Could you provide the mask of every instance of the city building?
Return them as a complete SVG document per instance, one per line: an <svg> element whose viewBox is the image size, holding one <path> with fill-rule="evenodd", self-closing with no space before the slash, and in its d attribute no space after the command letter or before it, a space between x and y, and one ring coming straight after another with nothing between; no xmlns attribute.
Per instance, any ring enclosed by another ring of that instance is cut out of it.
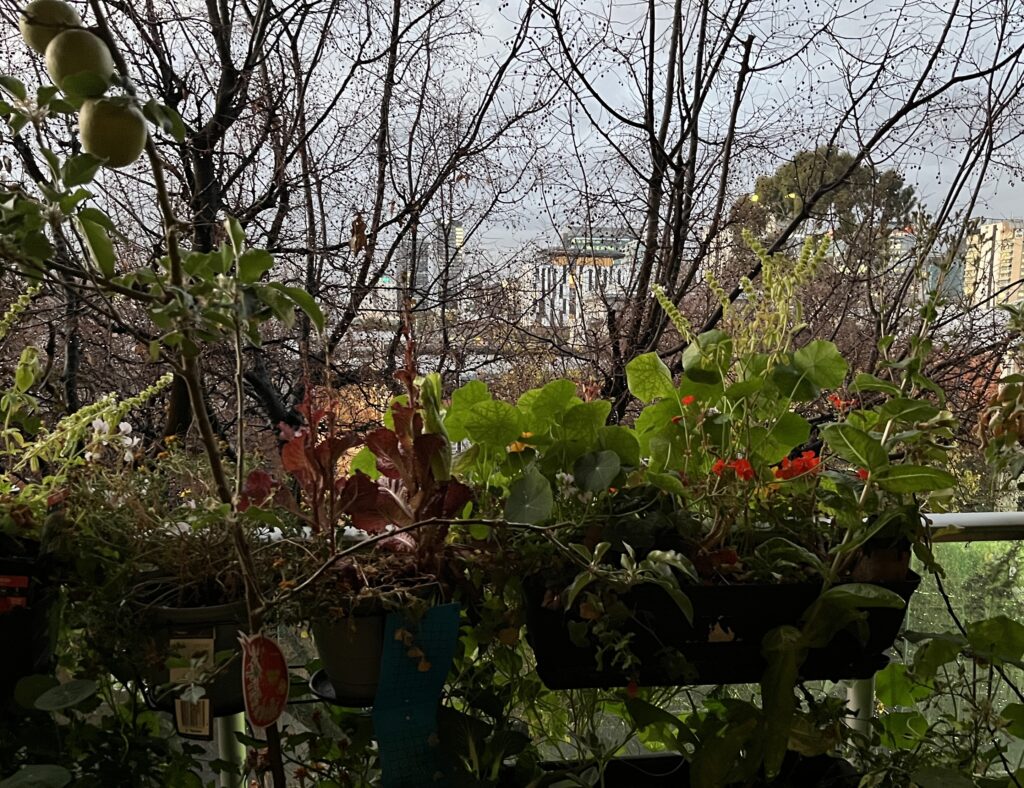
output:
<svg viewBox="0 0 1024 788"><path fill-rule="evenodd" d="M1020 302L1024 296L1022 281L1024 274L1024 219L1010 219L991 221L981 220L968 236L966 253L964 277L964 292L972 303L991 307L1000 304Z"/></svg>
<svg viewBox="0 0 1024 788"><path fill-rule="evenodd" d="M608 305L624 298L640 247L638 240L623 228L595 227L589 232L582 228L570 227L562 235L558 246L541 250L536 268L536 308L538 321L542 326L572 329L583 327L589 320L602 320Z"/></svg>
<svg viewBox="0 0 1024 788"><path fill-rule="evenodd" d="M893 230L888 237L888 272L890 276L903 277L913 268L919 287L917 294L922 300L939 286L941 298L948 301L958 298L964 294L965 257L962 248L949 260L950 251L936 243L927 252L921 247L922 242L916 229L910 226Z"/></svg>
<svg viewBox="0 0 1024 788"><path fill-rule="evenodd" d="M395 253L397 309L406 295L411 295L415 311L435 309L443 302L446 309L458 310L466 273L466 233L462 222L439 223L432 226L422 227L416 238L406 237L399 246Z"/></svg>

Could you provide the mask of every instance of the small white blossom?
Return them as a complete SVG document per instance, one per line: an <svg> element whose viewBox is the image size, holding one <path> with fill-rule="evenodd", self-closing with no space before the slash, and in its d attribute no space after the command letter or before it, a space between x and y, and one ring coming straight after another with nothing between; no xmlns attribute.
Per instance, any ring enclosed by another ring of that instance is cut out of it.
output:
<svg viewBox="0 0 1024 788"><path fill-rule="evenodd" d="M122 435L129 435L132 431L132 427L130 423L126 422L121 422L118 427L119 431Z"/></svg>
<svg viewBox="0 0 1024 788"><path fill-rule="evenodd" d="M105 434L109 432L109 426L105 420L98 418L94 419L91 425L94 431L98 433L103 433Z"/></svg>

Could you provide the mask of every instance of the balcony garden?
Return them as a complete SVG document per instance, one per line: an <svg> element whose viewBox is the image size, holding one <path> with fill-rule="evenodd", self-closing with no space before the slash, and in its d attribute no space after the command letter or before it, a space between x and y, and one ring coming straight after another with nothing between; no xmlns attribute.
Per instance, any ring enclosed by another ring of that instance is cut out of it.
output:
<svg viewBox="0 0 1024 788"><path fill-rule="evenodd" d="M307 786L311 788L563 786L1019 788L1024 780L1024 640L1019 536L1017 485L1024 467L1023 313L1011 303L963 306L964 244L978 225L948 206L929 216L899 172L875 164L890 131L960 88L1010 74L1024 48L992 47L998 62L942 77L937 53L900 107L851 153L832 140L795 153L746 193L722 163L697 173L702 150L739 164L747 81L758 78L754 40L729 32L716 76L677 95L675 70L687 22L678 3L664 38L669 61L656 65L653 3L649 69L665 78L663 123L648 106L638 138L653 151L645 199L616 210L630 230L574 237L573 266L632 266L628 276L579 276L564 253L538 257L546 281L564 266L572 320L551 326L556 289L524 309L513 282L480 263L472 285L462 224L423 213L486 181L486 218L524 200L522 160L541 153L534 118L561 110L556 93L504 93L509 68L525 79L571 73L565 100L636 132L625 113L597 96L566 7L525 4L504 60L450 71L484 96L477 114L444 104L441 60L463 52L462 5L294 4L211 4L190 10L38 0L19 10L19 51L0 78L5 168L0 200L0 786ZM695 115L724 77L736 90L721 138ZM963 164L964 176L990 164L1004 117L989 100L988 160ZM351 158L329 159L338 138L373 127ZM185 51L213 56L219 68L180 70ZM893 262L914 221L925 248ZM428 283L418 243L442 260ZM481 152L496 155L489 176L469 172ZM11 76L19 56L44 78ZM329 190L346 178L357 209ZM635 154L609 131L603 138L624 159ZM330 125L344 109L352 128Z"/></svg>

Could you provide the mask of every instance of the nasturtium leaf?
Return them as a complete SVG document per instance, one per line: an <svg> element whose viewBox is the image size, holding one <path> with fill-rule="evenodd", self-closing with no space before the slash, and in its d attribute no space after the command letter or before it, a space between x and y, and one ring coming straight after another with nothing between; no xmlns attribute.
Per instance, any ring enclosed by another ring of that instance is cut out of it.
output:
<svg viewBox="0 0 1024 788"><path fill-rule="evenodd" d="M892 465L878 470L874 475L874 480L881 488L891 492L900 493L926 492L956 487L956 479L946 471L928 466L906 465Z"/></svg>
<svg viewBox="0 0 1024 788"><path fill-rule="evenodd" d="M42 711L56 711L71 707L91 697L97 692L98 686L94 680L75 679L53 687L42 694L35 700L35 707Z"/></svg>
<svg viewBox="0 0 1024 788"><path fill-rule="evenodd" d="M796 351L793 355L793 366L805 375L815 385L820 388L836 388L842 385L845 379L848 369L847 363L833 342L819 340L814 340Z"/></svg>
<svg viewBox="0 0 1024 788"><path fill-rule="evenodd" d="M655 351L634 357L626 366L627 383L629 390L635 397L643 402L648 403L659 398L675 397L676 392L669 369Z"/></svg>
<svg viewBox="0 0 1024 788"><path fill-rule="evenodd" d="M738 381L730 385L725 391L726 398L735 401L743 399L759 392L765 387L766 381L762 378L749 378L747 379Z"/></svg>
<svg viewBox="0 0 1024 788"><path fill-rule="evenodd" d="M468 437L464 426L465 420L474 404L492 399L486 384L478 380L473 380L452 392L451 402L445 414L444 423L450 439L454 442L460 442Z"/></svg>
<svg viewBox="0 0 1024 788"><path fill-rule="evenodd" d="M463 422L467 435L474 442L495 448L503 448L516 441L523 431L521 412L514 406L508 403L496 400L487 400L472 405Z"/></svg>
<svg viewBox="0 0 1024 788"><path fill-rule="evenodd" d="M607 400L596 400L588 402L583 402L570 407L561 418L561 429L562 437L569 440L580 440L590 442L596 441L598 430L604 426L611 409L611 402Z"/></svg>
<svg viewBox="0 0 1024 788"><path fill-rule="evenodd" d="M859 467L875 471L888 463L888 455L880 442L867 433L845 423L829 424L821 430L821 434L831 450L839 457Z"/></svg>
<svg viewBox="0 0 1024 788"><path fill-rule="evenodd" d="M958 635L934 636L919 645L914 654L913 673L918 677L925 680L930 680L936 676L940 667L956 660L966 643L965 639Z"/></svg>
<svg viewBox="0 0 1024 788"><path fill-rule="evenodd" d="M571 380L559 379L548 383L542 387L528 392L521 397L518 402L521 409L529 411L533 421L543 425L547 425L570 406L576 398L576 386Z"/></svg>
<svg viewBox="0 0 1024 788"><path fill-rule="evenodd" d="M1003 710L1000 715L1007 723L1006 730L1013 736L1019 739L1024 739L1024 704L1018 703L1009 703Z"/></svg>
<svg viewBox="0 0 1024 788"><path fill-rule="evenodd" d="M549 482L535 467L531 467L518 479L511 484L504 512L505 519L510 522L540 524L547 520L553 511L554 499Z"/></svg>
<svg viewBox="0 0 1024 788"><path fill-rule="evenodd" d="M685 489L678 475L673 473L663 472L647 472L644 477L647 482L656 488L667 493L681 496L685 494Z"/></svg>
<svg viewBox="0 0 1024 788"><path fill-rule="evenodd" d="M781 393L783 397L794 402L804 402L814 400L820 392L819 388L812 382L805 372L790 364L780 363L773 366L768 374L768 378L772 385Z"/></svg>
<svg viewBox="0 0 1024 788"><path fill-rule="evenodd" d="M621 468L619 457L615 452L606 450L585 454L577 459L573 467L573 474L576 485L579 489L595 493L607 491L619 473Z"/></svg>
<svg viewBox="0 0 1024 788"><path fill-rule="evenodd" d="M596 445L598 449L612 451L617 454L622 465L636 467L640 465L640 444L634 432L629 428L617 425L610 425L599 428Z"/></svg>
<svg viewBox="0 0 1024 788"><path fill-rule="evenodd" d="M1003 614L981 621L971 622L966 625L968 641L972 649L977 655L998 663L1019 660L1024 652L1024 626Z"/></svg>
<svg viewBox="0 0 1024 788"><path fill-rule="evenodd" d="M807 420L795 413L788 411L782 414L775 423L768 428L759 427L751 431L751 450L759 456L769 464L774 464L780 461L795 448L805 443L810 435L810 425Z"/></svg>
<svg viewBox="0 0 1024 788"><path fill-rule="evenodd" d="M930 696L933 688L924 684L908 673L907 666L901 663L893 662L877 673L875 679L875 694L879 701L886 707L894 707L899 706L912 707L919 701Z"/></svg>
<svg viewBox="0 0 1024 788"><path fill-rule="evenodd" d="M24 766L10 776L0 782L0 788L61 788L69 784L72 779L72 774L66 769L60 766L47 764L31 764Z"/></svg>
<svg viewBox="0 0 1024 788"><path fill-rule="evenodd" d="M882 731L882 744L890 749L914 749L926 735L928 730L928 723L926 719L919 711L899 711L882 715L879 719Z"/></svg>

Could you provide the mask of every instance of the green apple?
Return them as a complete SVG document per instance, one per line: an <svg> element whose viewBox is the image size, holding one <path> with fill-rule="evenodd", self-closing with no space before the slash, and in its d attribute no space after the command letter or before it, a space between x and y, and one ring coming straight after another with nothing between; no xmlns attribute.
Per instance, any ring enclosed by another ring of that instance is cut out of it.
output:
<svg viewBox="0 0 1024 788"><path fill-rule="evenodd" d="M81 18L74 8L62 0L33 0L19 13L19 25L24 41L36 52L43 54L51 40L64 30L81 26Z"/></svg>
<svg viewBox="0 0 1024 788"><path fill-rule="evenodd" d="M115 168L127 166L138 159L146 143L147 131L145 118L137 106L128 99L90 99L83 103L78 115L79 133L83 148L86 152L105 161L106 166Z"/></svg>
<svg viewBox="0 0 1024 788"><path fill-rule="evenodd" d="M109 86L115 71L113 60L107 46L99 37L84 29L72 29L60 33L51 40L46 49L45 56L47 69L54 83L66 93L89 98L101 96Z"/></svg>

